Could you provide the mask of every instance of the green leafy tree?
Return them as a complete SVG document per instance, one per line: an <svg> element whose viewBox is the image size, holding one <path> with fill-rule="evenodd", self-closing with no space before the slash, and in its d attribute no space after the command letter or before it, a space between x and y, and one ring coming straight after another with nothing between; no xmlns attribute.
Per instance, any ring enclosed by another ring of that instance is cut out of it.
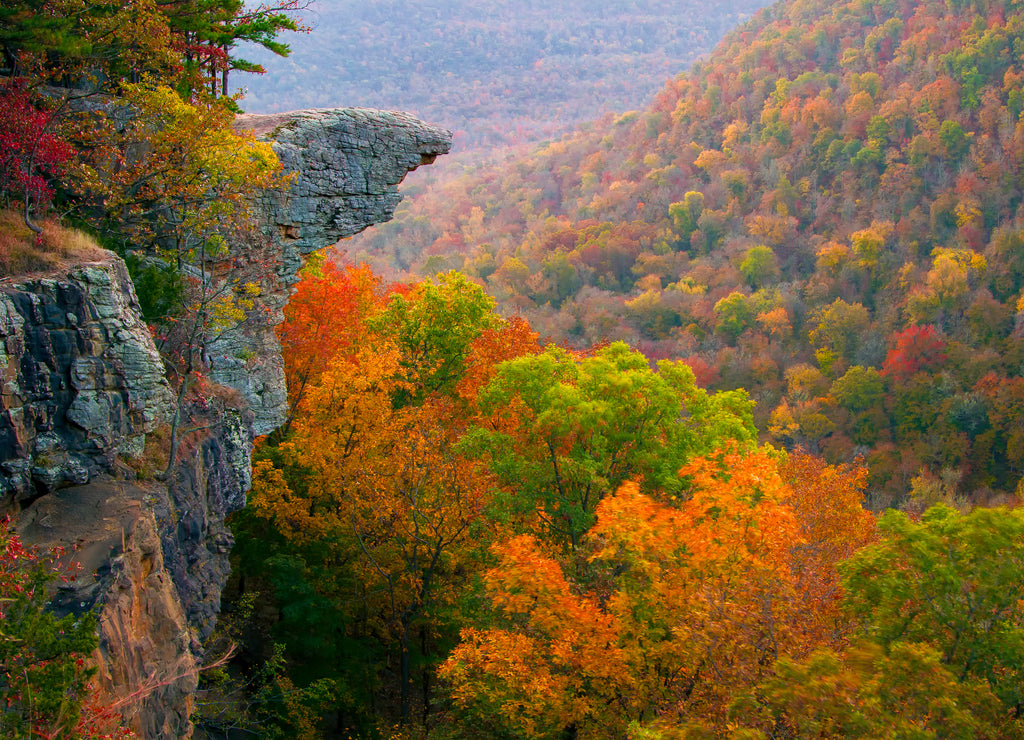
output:
<svg viewBox="0 0 1024 740"><path fill-rule="evenodd" d="M734 707L735 716L744 718L743 724L760 725L760 729L742 737L759 740L776 737L807 739L888 738L899 740L934 738L992 738L1015 737L1001 715L998 701L984 681L958 676L956 670L942 663L940 652L923 643L897 643L887 652L876 643L859 643L840 653L827 649L817 650L803 662L784 657L777 662L774 675L757 694L740 699Z"/></svg>
<svg viewBox="0 0 1024 740"><path fill-rule="evenodd" d="M945 120L941 125L939 129L939 138L946 150L947 156L956 163L964 157L969 150L970 146L970 139L959 123L951 120Z"/></svg>
<svg viewBox="0 0 1024 740"><path fill-rule="evenodd" d="M69 571L59 565L64 550L45 552L24 545L8 519L0 522L0 735L11 740L28 740L32 738L76 738L123 737L123 728L114 729L115 719L93 703L83 710L89 697L90 681L96 670L86 663L98 644L95 617L91 614L58 616L46 610L50 588Z"/></svg>
<svg viewBox="0 0 1024 740"><path fill-rule="evenodd" d="M740 271L747 283L754 288L761 288L777 280L779 276L778 260L773 250L769 246L761 245L748 249L740 266Z"/></svg>
<svg viewBox="0 0 1024 740"><path fill-rule="evenodd" d="M600 500L628 479L642 475L646 486L677 494L683 489L677 471L690 456L708 452L730 438L749 445L755 438L751 404L744 391L710 394L696 386L693 370L681 362L660 361L656 373L643 355L620 343L614 343L584 358L552 345L538 355L519 358L499 365L494 379L481 392L479 402L484 422L468 434L463 448L486 460L502 486L501 509L518 519L535 515L547 536L575 551L594 520L594 511Z"/></svg>
<svg viewBox="0 0 1024 740"><path fill-rule="evenodd" d="M885 398L885 382L879 371L873 368L856 365L852 367L832 384L829 395L837 404L849 412L849 432L854 442L871 445L888 426L888 420L883 411L883 402Z"/></svg>
<svg viewBox="0 0 1024 740"><path fill-rule="evenodd" d="M753 306L750 298L742 293L738 292L733 292L718 301L714 306L714 312L717 318L716 330L725 335L732 341L736 340L743 332L754 325L757 312Z"/></svg>
<svg viewBox="0 0 1024 740"><path fill-rule="evenodd" d="M889 511L879 520L880 542L861 551L842 566L848 606L869 637L888 649L899 643L927 643L935 647L944 665L961 679L969 676L986 681L1013 717L1019 717L1024 701L1024 611L1021 606L1024 595L1024 511L979 508L963 516L947 506L939 505L929 509L917 523L898 511Z"/></svg>
<svg viewBox="0 0 1024 740"><path fill-rule="evenodd" d="M816 356L824 372L836 372L852 360L859 345L863 334L870 324L871 319L868 309L859 303L850 304L841 299L836 299L832 304L821 309L813 315L810 322L813 327L809 333L810 342L816 347Z"/></svg>
<svg viewBox="0 0 1024 740"><path fill-rule="evenodd" d="M705 204L705 197L703 193L696 191L689 191L684 196L683 201L671 204L669 208L669 216L672 220L674 229L678 236L679 244L685 249L689 249L691 236L698 229L698 222L704 210Z"/></svg>
<svg viewBox="0 0 1024 740"><path fill-rule="evenodd" d="M501 320L494 312L494 301L462 274L452 271L421 282L406 295L396 292L381 313L367 322L371 330L393 339L401 355L401 364L410 387L396 390L395 403L417 402L434 393L453 394L457 382L465 372L473 341L486 330L496 328Z"/></svg>
<svg viewBox="0 0 1024 740"><path fill-rule="evenodd" d="M836 402L852 411L862 411L876 407L882 403L885 394L884 381L881 375L876 369L859 366L853 366L832 384L830 394Z"/></svg>
<svg viewBox="0 0 1024 740"><path fill-rule="evenodd" d="M837 738L1018 738L1024 735L1021 713L1021 661L1024 648L1021 601L1024 590L1024 513L1003 509L978 509L964 516L942 504L930 508L917 522L898 511L889 511L878 521L879 541L864 547L839 567L845 591L844 607L860 633L847 648L819 648L800 661L786 655L777 660L773 676L735 702L732 716L751 733L743 737Z"/></svg>

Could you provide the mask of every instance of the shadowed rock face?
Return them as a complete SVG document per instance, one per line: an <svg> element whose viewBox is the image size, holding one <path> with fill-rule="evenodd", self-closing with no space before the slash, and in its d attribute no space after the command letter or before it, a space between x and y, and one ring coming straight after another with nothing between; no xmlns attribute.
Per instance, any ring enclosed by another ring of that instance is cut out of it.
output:
<svg viewBox="0 0 1024 740"><path fill-rule="evenodd" d="M76 544L75 559L82 567L75 580L62 584L50 603L58 613L78 613L97 608L100 644L95 657L98 670L96 683L105 705L116 705L130 719L137 733L143 738L170 738L189 737L197 678L197 656L191 645L195 638L161 547L160 525L152 503L166 501L167 488L158 484L118 481L102 474L86 485L69 487L39 500L23 514L18 523L23 539L48 548Z"/></svg>
<svg viewBox="0 0 1024 740"><path fill-rule="evenodd" d="M450 150L451 135L404 114L354 109L334 109L267 116L239 116L237 127L272 142L286 170L295 173L289 192L266 192L256 203L263 236L259 244L233 244L233 259L259 261L273 266L251 321L208 347L211 380L240 390L252 410L231 411L183 444L173 476L165 482L137 480L121 462L142 454L148 436L169 423L175 403L124 264L113 253L107 260L79 265L47 277L0 278L0 513L22 509L18 527L28 543L76 548L85 567L79 580L61 587L53 606L65 612L97 607L100 616L99 685L110 702L121 700L136 731L142 738L188 738L201 643L215 626L232 540L223 518L243 506L250 483L253 434L269 433L283 421L286 405L283 363L274 331L305 255L391 217L400 199L396 187L408 172ZM182 427L204 427L209 421L198 408Z"/></svg>
<svg viewBox="0 0 1024 740"><path fill-rule="evenodd" d="M109 260L80 265L60 275L0 281L0 512L68 485L86 483L92 475L109 470L115 455L140 453L146 435L170 419L172 396L164 376L163 364L141 315L134 291L123 262L111 253Z"/></svg>
<svg viewBox="0 0 1024 740"><path fill-rule="evenodd" d="M260 297L260 313L240 331L228 332L210 347L212 380L239 390L246 398L255 417L254 434L267 434L283 424L287 402L280 348L272 328L283 320L282 311L306 255L391 218L401 198L397 186L409 172L451 150L452 133L428 125L407 114L363 109L322 109L270 115L240 115L234 128L239 131L251 131L259 138L271 143L286 171L295 175L287 192L268 192L255 204L266 245L235 245L237 252L264 251L276 265L276 279ZM256 364L240 358L260 358Z"/></svg>

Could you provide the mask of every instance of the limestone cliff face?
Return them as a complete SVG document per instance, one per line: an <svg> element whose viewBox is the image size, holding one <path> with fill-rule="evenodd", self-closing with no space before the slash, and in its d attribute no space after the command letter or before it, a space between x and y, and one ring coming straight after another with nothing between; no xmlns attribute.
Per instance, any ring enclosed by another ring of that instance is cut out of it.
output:
<svg viewBox="0 0 1024 740"><path fill-rule="evenodd" d="M149 683L162 683L128 707L145 736L177 737L188 728L189 704L195 673L194 641L176 585L165 568L154 504L167 499L172 489L160 484L139 489L123 462L142 455L147 437L169 421L173 402L160 357L140 311L124 262L109 252L107 258L48 275L3 280L0 292L0 511L22 511L17 524L25 540L40 545L73 547L84 570L75 582L63 585L52 601L57 610L76 612L97 608L100 615L100 687L114 701Z"/></svg>
<svg viewBox="0 0 1024 740"><path fill-rule="evenodd" d="M74 546L84 569L76 581L61 587L52 604L60 611L100 611L99 688L125 711L141 738L188 738L201 644L215 626L232 540L224 517L244 505L250 482L252 436L269 432L283 420L286 398L280 349L273 332L305 254L390 218L399 199L396 186L410 170L449 150L451 135L403 114L341 109L240 117L238 125L272 142L287 170L297 173L288 192L265 193L257 205L264 234L260 245L233 245L238 259L269 259L275 267L252 322L210 347L212 380L240 391L249 403L222 413L211 425L202 407L185 406L186 426L208 427L183 441L173 473L167 481L152 480L175 401L124 265L116 256L44 276L0 279L0 512L19 512L18 526L26 541L46 546Z"/></svg>

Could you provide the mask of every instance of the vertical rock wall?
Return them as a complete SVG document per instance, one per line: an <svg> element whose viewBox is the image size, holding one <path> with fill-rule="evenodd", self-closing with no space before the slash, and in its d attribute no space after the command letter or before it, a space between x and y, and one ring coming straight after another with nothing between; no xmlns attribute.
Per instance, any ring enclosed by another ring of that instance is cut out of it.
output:
<svg viewBox="0 0 1024 740"><path fill-rule="evenodd" d="M164 557L162 529L154 509L168 500L167 487L160 484L119 480L103 473L85 485L69 487L42 498L23 512L18 525L24 539L44 547L75 545L75 559L83 566L77 579L61 586L52 601L53 608L62 613L80 613L94 608L98 613L100 643L96 661L99 669L96 682L104 704L117 706L142 738L183 738L191 735L191 716L197 679L198 656L195 650L195 631L187 617L173 573Z"/></svg>
<svg viewBox="0 0 1024 740"><path fill-rule="evenodd" d="M0 512L71 484L83 484L96 474L110 469L116 454L141 452L145 436L170 418L171 394L164 376L163 365L139 311L136 296L124 264L112 254L105 261L79 265L62 274L0 281Z"/></svg>

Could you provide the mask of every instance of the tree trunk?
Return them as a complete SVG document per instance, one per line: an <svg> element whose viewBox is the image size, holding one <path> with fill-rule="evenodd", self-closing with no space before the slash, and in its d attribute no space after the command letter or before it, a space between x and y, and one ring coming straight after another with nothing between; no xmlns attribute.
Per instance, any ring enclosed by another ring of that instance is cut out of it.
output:
<svg viewBox="0 0 1024 740"><path fill-rule="evenodd" d="M411 665L409 645L409 627L403 623L402 628L401 643L400 676L401 685L400 692L400 709L401 723L404 727L408 724L410 715L410 699Z"/></svg>
<svg viewBox="0 0 1024 740"><path fill-rule="evenodd" d="M425 660L429 654L428 636L426 627L422 627L420 632L421 640L421 654L424 659L424 666L422 670L422 693L423 699L422 716L422 720L424 731L427 728L430 711L430 702L431 680L432 671L429 666L429 661Z"/></svg>
<svg viewBox="0 0 1024 740"><path fill-rule="evenodd" d="M38 235L42 233L42 228L35 224L31 219L30 195L26 187L24 202L23 217L24 224L33 232Z"/></svg>

